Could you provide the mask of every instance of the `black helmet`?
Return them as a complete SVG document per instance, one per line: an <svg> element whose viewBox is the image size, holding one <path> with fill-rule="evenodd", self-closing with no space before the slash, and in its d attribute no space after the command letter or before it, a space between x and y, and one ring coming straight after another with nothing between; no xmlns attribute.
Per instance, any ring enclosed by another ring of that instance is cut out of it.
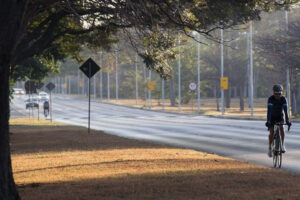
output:
<svg viewBox="0 0 300 200"><path fill-rule="evenodd" d="M278 84L277 84L273 86L273 92L277 94L282 94L283 89L282 85Z"/></svg>

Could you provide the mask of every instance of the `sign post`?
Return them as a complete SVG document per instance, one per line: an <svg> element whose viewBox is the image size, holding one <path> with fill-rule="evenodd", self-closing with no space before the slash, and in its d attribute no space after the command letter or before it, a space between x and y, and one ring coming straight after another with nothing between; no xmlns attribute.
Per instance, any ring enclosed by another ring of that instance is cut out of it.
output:
<svg viewBox="0 0 300 200"><path fill-rule="evenodd" d="M88 91L88 99L89 103L88 110L88 133L90 133L90 101L90 90L91 86L90 79L101 69L95 62L92 58L89 58L87 61L80 66L80 70L88 77L89 84Z"/></svg>
<svg viewBox="0 0 300 200"><path fill-rule="evenodd" d="M194 97L194 92L197 87L196 83L193 82L189 84L189 88L192 92L192 100L191 98L192 102L192 113L193 111L193 105L194 107L193 103L194 105L193 101Z"/></svg>
<svg viewBox="0 0 300 200"><path fill-rule="evenodd" d="M49 82L46 86L50 93L50 119L52 123L52 97L51 93L53 93L51 91L55 88L55 84L54 84L51 82Z"/></svg>

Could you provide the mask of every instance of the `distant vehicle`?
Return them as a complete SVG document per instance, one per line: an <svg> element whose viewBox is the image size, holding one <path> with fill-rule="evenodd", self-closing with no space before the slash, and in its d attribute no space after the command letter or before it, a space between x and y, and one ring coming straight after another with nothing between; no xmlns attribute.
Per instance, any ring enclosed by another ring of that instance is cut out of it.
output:
<svg viewBox="0 0 300 200"><path fill-rule="evenodd" d="M38 99L40 102L49 101L49 95L45 92L40 92L38 96Z"/></svg>
<svg viewBox="0 0 300 200"><path fill-rule="evenodd" d="M34 107L38 108L39 106L38 98L30 98L26 100L25 101L26 105L26 109L30 108L34 108Z"/></svg>
<svg viewBox="0 0 300 200"><path fill-rule="evenodd" d="M24 95L25 93L25 91L21 88L13 88L15 96L16 95Z"/></svg>

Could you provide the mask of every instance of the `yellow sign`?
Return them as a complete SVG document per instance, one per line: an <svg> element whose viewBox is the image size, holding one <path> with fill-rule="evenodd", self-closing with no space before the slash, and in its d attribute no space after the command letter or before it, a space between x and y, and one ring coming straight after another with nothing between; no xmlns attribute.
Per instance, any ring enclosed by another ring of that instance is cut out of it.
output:
<svg viewBox="0 0 300 200"><path fill-rule="evenodd" d="M80 88L84 87L83 86L83 82L81 80L79 83Z"/></svg>
<svg viewBox="0 0 300 200"><path fill-rule="evenodd" d="M68 88L67 87L67 83L64 83L63 86L64 89Z"/></svg>
<svg viewBox="0 0 300 200"><path fill-rule="evenodd" d="M148 90L153 91L154 89L154 81L149 81L147 85Z"/></svg>
<svg viewBox="0 0 300 200"><path fill-rule="evenodd" d="M220 80L220 88L223 90L228 90L228 77L221 77Z"/></svg>

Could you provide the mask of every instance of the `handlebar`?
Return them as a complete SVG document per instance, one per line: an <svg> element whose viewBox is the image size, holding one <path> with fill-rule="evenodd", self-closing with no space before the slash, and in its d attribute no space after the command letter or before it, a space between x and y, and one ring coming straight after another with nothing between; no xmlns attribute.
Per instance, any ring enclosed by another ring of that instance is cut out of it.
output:
<svg viewBox="0 0 300 200"><path fill-rule="evenodd" d="M286 124L288 123L277 122L272 125L280 125L278 126L283 125L287 125L288 127L288 131L290 131L291 125ZM268 129L269 131L269 128Z"/></svg>

